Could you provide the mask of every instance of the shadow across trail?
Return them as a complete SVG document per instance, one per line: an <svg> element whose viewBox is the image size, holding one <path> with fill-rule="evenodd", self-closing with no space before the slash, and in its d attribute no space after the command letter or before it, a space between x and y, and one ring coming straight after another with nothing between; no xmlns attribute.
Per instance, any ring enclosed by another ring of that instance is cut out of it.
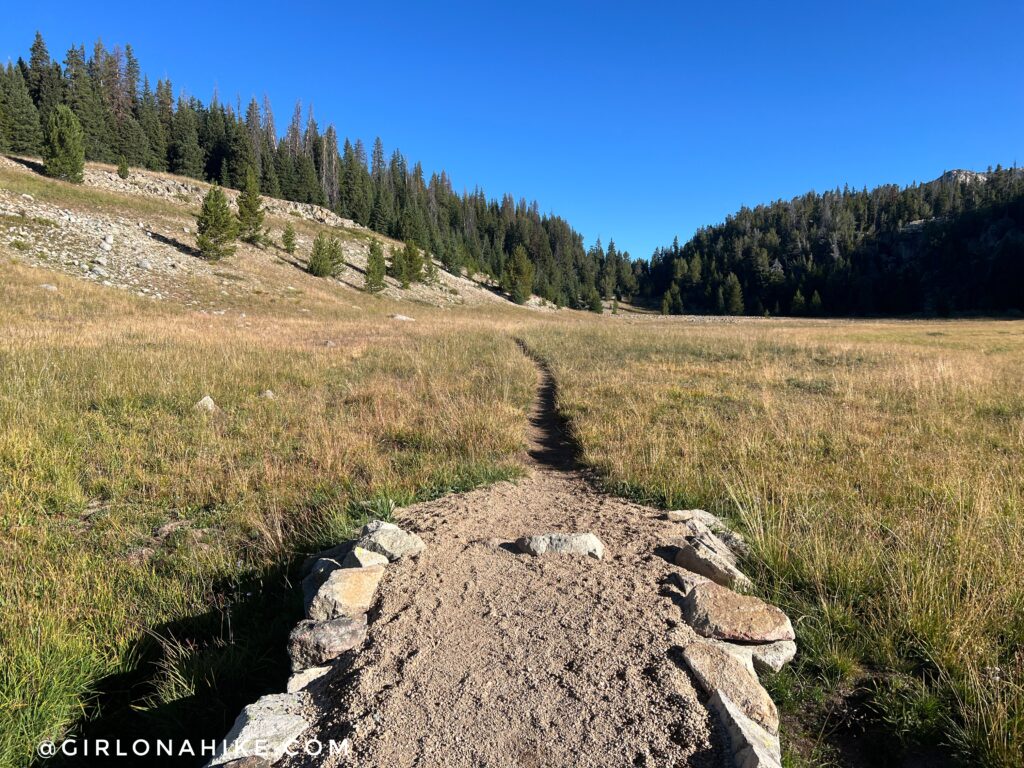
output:
<svg viewBox="0 0 1024 768"><path fill-rule="evenodd" d="M516 338L516 342L524 354L533 361L539 372L539 381L536 397L529 416L529 455L532 460L543 466L563 471L580 469L580 445L572 435L569 425L557 411L557 383L548 363L531 349L522 338Z"/></svg>

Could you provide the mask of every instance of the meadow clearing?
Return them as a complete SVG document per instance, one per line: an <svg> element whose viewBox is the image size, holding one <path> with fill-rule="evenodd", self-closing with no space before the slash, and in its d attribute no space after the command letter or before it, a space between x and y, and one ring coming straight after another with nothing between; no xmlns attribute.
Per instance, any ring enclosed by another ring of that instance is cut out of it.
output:
<svg viewBox="0 0 1024 768"><path fill-rule="evenodd" d="M794 617L801 652L794 667L776 676L771 691L784 707L811 725L801 756L790 743L791 760L845 764L849 756L829 747L827 735L864 730L898 736L900 746L921 750L939 744L973 764L1020 766L1024 750L1024 592L1017 565L1024 560L1024 388L1024 323L1017 321L818 321L750 320L733 323L613 320L565 327L551 323L523 330L530 345L551 362L561 387L559 405L575 430L586 463L598 470L609 490L672 508L702 507L729 517L742 527L755 550L747 567L762 592Z"/></svg>
<svg viewBox="0 0 1024 768"><path fill-rule="evenodd" d="M38 742L76 726L101 735L119 732L221 736L243 704L282 685L286 676L283 638L303 609L293 576L305 555L348 536L361 521L418 500L519 475L537 372L515 339L550 363L559 386L558 404L581 447L584 460L610 491L669 508L702 507L733 520L753 545L745 567L765 598L784 607L795 622L801 655L769 684L785 715L783 739L789 765L873 764L848 752L849 734L866 734L886 751L959 753L969 765L1019 766L1024 745L1024 590L1015 566L1023 560L1024 321L917 321L736 320L532 311L489 299L445 309L407 300L395 286L383 297L358 293L359 269L350 268L340 283L312 278L274 249L243 248L227 261L165 280L161 302L25 265L21 258L54 237L54 221L15 215L2 223L20 231L0 269L0 765L25 766ZM45 203L100 217L98 226L144 218L170 234L191 223L191 202L73 187L5 168L0 181ZM205 394L219 405L213 414L193 409ZM296 219L301 236L311 240L319 226ZM465 282L429 290L451 299Z"/></svg>

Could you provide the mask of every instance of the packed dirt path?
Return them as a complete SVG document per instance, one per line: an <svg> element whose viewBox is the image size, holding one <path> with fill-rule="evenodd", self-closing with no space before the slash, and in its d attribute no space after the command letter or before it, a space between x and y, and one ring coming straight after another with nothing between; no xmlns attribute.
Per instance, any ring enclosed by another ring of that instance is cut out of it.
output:
<svg viewBox="0 0 1024 768"><path fill-rule="evenodd" d="M372 612L368 639L347 669L314 693L319 719L313 730L320 740L352 738L353 755L328 765L453 767L720 766L720 736L672 648L693 635L679 615L679 594L666 578L673 568L659 553L679 532L656 511L597 491L576 465L573 447L566 439L554 411L554 382L541 366L538 394L529 429L529 475L525 478L403 509L399 523L421 535L427 546L424 554L389 565ZM539 558L520 553L513 543L520 536L550 532L594 532L605 542L605 559L554 555ZM326 764L321 760L290 765Z"/></svg>

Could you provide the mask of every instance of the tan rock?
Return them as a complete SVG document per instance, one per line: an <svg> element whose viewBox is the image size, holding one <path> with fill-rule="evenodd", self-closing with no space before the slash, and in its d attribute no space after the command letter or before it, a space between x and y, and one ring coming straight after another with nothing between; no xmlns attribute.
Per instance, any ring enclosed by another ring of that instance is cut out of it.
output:
<svg viewBox="0 0 1024 768"><path fill-rule="evenodd" d="M719 646L705 642L693 642L683 650L684 660L702 688L710 695L720 690L741 708L745 715L771 732L777 734L779 725L778 712L772 699L759 682L755 674L740 660Z"/></svg>
<svg viewBox="0 0 1024 768"><path fill-rule="evenodd" d="M709 581L692 588L683 598L683 616L693 629L703 636L723 640L747 643L768 643L780 640L795 640L795 635L790 620L782 611L753 596L741 595L713 582Z"/></svg>
<svg viewBox="0 0 1024 768"><path fill-rule="evenodd" d="M740 707L721 691L717 689L708 702L709 708L717 714L726 731L733 763L738 768L781 768L781 749L778 737L746 716Z"/></svg>
<svg viewBox="0 0 1024 768"><path fill-rule="evenodd" d="M376 591L385 569L383 565L373 565L362 568L341 568L331 572L310 603L307 616L315 621L326 621L341 617L355 617L365 613L372 603Z"/></svg>
<svg viewBox="0 0 1024 768"><path fill-rule="evenodd" d="M674 560L675 564L688 570L706 577L723 586L746 591L752 588L750 580L738 569L734 563L699 539L681 543Z"/></svg>
<svg viewBox="0 0 1024 768"><path fill-rule="evenodd" d="M386 565L390 562L385 555L356 546L347 554L342 562L342 566L346 568L362 568L375 565Z"/></svg>

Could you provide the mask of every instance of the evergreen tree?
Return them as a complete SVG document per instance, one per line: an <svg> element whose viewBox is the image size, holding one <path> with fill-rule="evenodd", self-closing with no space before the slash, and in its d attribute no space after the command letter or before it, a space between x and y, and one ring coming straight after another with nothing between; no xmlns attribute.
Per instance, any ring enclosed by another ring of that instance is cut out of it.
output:
<svg viewBox="0 0 1024 768"><path fill-rule="evenodd" d="M46 175L75 183L81 183L83 179L84 161L84 138L82 129L76 117L68 106L61 104L52 110L48 120L43 153Z"/></svg>
<svg viewBox="0 0 1024 768"><path fill-rule="evenodd" d="M282 245L285 251L290 254L294 254L296 246L296 232L291 222L287 222L284 228L282 236Z"/></svg>
<svg viewBox="0 0 1024 768"><path fill-rule="evenodd" d="M118 162L117 170L118 176L122 179L128 179L130 173L127 159L124 155L120 155Z"/></svg>
<svg viewBox="0 0 1024 768"><path fill-rule="evenodd" d="M398 276L403 288L408 288L412 282L420 282L423 277L423 257L419 248L413 242L407 241L401 253L400 264L401 262L400 273Z"/></svg>
<svg viewBox="0 0 1024 768"><path fill-rule="evenodd" d="M33 101L20 68L9 65L5 77L3 102L5 123L6 143L12 152L34 155L40 154L42 138L38 112Z"/></svg>
<svg viewBox="0 0 1024 768"><path fill-rule="evenodd" d="M383 250L379 241L375 237L370 244L366 270L365 286L365 290L370 293L379 292L385 287L385 263Z"/></svg>
<svg viewBox="0 0 1024 768"><path fill-rule="evenodd" d="M178 106L172 121L172 133L170 149L170 169L172 173L198 178L203 178L203 151L199 144L198 127L195 113L191 105L179 101Z"/></svg>
<svg viewBox="0 0 1024 768"><path fill-rule="evenodd" d="M240 239L256 246L262 243L263 237L264 211L262 205L258 181L255 173L251 167L247 171L243 190L237 199Z"/></svg>
<svg viewBox="0 0 1024 768"><path fill-rule="evenodd" d="M798 287L790 303L790 314L798 316L806 313L806 301L804 295Z"/></svg>
<svg viewBox="0 0 1024 768"><path fill-rule="evenodd" d="M336 238L327 236L324 232L319 232L315 238L307 267L310 274L319 277L335 277L340 270L342 264L340 243Z"/></svg>
<svg viewBox="0 0 1024 768"><path fill-rule="evenodd" d="M735 315L741 315L744 311L744 303L741 286L737 277L734 273L730 272L727 276L723 288L723 296L725 304L725 310L728 314Z"/></svg>
<svg viewBox="0 0 1024 768"><path fill-rule="evenodd" d="M231 211L225 194L219 186L214 185L204 198L200 214L197 217L197 246L203 258L214 261L234 253L237 228L237 222Z"/></svg>
<svg viewBox="0 0 1024 768"><path fill-rule="evenodd" d="M73 47L68 50L65 60L67 81L67 102L82 126L85 139L85 155L88 160L110 162L114 160L113 149L114 141L111 129L112 117L107 114L106 106L96 88L85 61L84 47Z"/></svg>
<svg viewBox="0 0 1024 768"><path fill-rule="evenodd" d="M822 314L822 300L819 292L815 289L810 302L810 313L816 316Z"/></svg>
<svg viewBox="0 0 1024 768"><path fill-rule="evenodd" d="M510 295L513 301L518 304L524 304L530 297L533 285L534 269L533 265L530 261L525 247L521 244L516 247L506 265L506 270L503 282L503 287Z"/></svg>

